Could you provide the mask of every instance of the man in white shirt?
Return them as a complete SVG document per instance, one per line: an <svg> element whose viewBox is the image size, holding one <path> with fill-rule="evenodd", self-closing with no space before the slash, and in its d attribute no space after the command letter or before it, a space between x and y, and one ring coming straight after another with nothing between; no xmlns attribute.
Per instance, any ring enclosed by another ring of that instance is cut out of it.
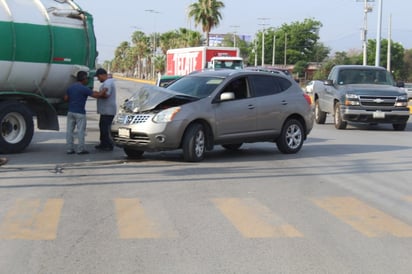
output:
<svg viewBox="0 0 412 274"><path fill-rule="evenodd" d="M95 148L102 151L112 151L114 146L113 142L110 136L110 128L113 120L116 113L117 106L116 105L116 89L114 79L108 77L107 71L103 68L99 68L96 72L96 76L101 83L102 83L98 91L103 95L97 99L97 111L100 115L99 123L100 135L100 142Z"/></svg>

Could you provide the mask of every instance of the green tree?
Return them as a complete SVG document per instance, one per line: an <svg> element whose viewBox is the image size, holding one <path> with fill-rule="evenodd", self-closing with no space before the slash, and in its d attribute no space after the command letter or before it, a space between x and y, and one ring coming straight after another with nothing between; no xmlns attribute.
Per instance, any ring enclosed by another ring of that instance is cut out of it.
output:
<svg viewBox="0 0 412 274"><path fill-rule="evenodd" d="M245 40L241 39L240 38L239 36L235 35L232 34L234 33L230 33L225 35L222 42L222 46L229 47L234 47L234 41L236 41L236 47L238 47L240 52L240 57L242 57L244 61L245 65L246 64L250 63L249 58L249 46L250 46Z"/></svg>
<svg viewBox="0 0 412 274"><path fill-rule="evenodd" d="M131 65L134 64L135 70L133 74L138 77L141 78L143 73L144 73L142 69L143 64L143 60L144 60L149 57L151 53L150 46L150 37L146 36L147 35L143 32L139 31L135 31L132 35L131 39L133 44L132 51L129 55L130 58L132 58L131 63Z"/></svg>
<svg viewBox="0 0 412 274"><path fill-rule="evenodd" d="M295 63L294 67L293 72L297 74L298 79L304 77L306 72L306 67L307 69L308 63L305 61L299 61Z"/></svg>
<svg viewBox="0 0 412 274"><path fill-rule="evenodd" d="M196 2L189 5L189 11L188 16L194 19L195 26L200 25L202 26L202 30L206 35L206 45L209 45L209 36L211 29L219 25L222 16L219 10L225 7L224 3L222 1L212 0L200 0Z"/></svg>
<svg viewBox="0 0 412 274"><path fill-rule="evenodd" d="M404 47L400 44L392 41L391 44L391 70L394 76L394 78L399 79L406 77L402 71L404 67L404 59L405 51ZM368 40L368 50L367 63L374 66L376 57L376 40ZM381 40L380 59L380 66L387 67L388 45L388 40L386 39Z"/></svg>
<svg viewBox="0 0 412 274"><path fill-rule="evenodd" d="M126 61L127 55L128 50L129 52L130 46L129 42L125 41L124 41L116 48L115 53L115 55L113 63L113 70L115 71L124 73L126 70L125 59Z"/></svg>
<svg viewBox="0 0 412 274"><path fill-rule="evenodd" d="M167 50L173 48L179 48L188 47L201 46L202 40L201 33L184 28L180 28L179 30L169 31L160 35L159 39L160 43L161 51L162 49L163 54L166 54Z"/></svg>
<svg viewBox="0 0 412 274"><path fill-rule="evenodd" d="M412 82L412 49L405 50L405 51L403 59L404 64L402 72L401 77L400 79L404 80L406 82Z"/></svg>
<svg viewBox="0 0 412 274"><path fill-rule="evenodd" d="M273 51L275 54L275 64L284 64L286 59L286 64L294 64L299 61L314 62L322 62L328 55L331 50L319 42L319 31L322 26L321 22L311 19L304 19L304 22L294 22L290 24L284 24L279 28L270 28L264 31L265 38L264 40L265 44L264 59L265 64L272 63ZM251 51L252 55L256 54L259 55L262 51L262 40L263 31L259 31L256 36L254 44L254 50ZM275 50L272 49L275 44Z"/></svg>

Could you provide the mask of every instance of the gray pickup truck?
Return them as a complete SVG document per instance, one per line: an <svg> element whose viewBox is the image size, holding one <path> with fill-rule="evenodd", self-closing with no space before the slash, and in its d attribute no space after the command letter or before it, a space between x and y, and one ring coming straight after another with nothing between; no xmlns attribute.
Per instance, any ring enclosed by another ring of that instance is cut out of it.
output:
<svg viewBox="0 0 412 274"><path fill-rule="evenodd" d="M387 123L391 123L394 130L401 131L405 129L410 115L408 105L408 100L406 92L400 88L404 84L401 82L395 83L391 74L385 69L381 67L356 65L338 65L333 67L328 77L319 88L313 91L313 98L315 102L315 121L319 124L324 124L328 113L334 115L334 124L337 129L345 129L348 123L367 123L372 124Z"/></svg>

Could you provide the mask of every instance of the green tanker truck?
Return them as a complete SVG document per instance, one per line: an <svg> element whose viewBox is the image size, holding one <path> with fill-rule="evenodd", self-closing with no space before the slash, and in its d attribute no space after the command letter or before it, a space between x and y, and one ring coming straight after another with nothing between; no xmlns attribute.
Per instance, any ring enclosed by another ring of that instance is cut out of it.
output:
<svg viewBox="0 0 412 274"><path fill-rule="evenodd" d="M97 57L96 42L93 26L93 19L91 15L83 10L74 2L70 0L0 0L0 131L0 153L15 153L23 151L30 143L33 136L35 119L38 129L49 130L59 130L58 115L67 113L67 105L63 99L67 87L74 82L77 72L81 70L88 71L90 76L89 84L92 89L96 57Z"/></svg>

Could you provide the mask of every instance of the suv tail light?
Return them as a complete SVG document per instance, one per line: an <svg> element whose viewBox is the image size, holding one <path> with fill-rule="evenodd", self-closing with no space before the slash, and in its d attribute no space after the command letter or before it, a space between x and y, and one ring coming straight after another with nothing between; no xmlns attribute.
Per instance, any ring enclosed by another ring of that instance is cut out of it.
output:
<svg viewBox="0 0 412 274"><path fill-rule="evenodd" d="M305 93L303 94L306 100L309 105L312 105L312 100L311 96Z"/></svg>

